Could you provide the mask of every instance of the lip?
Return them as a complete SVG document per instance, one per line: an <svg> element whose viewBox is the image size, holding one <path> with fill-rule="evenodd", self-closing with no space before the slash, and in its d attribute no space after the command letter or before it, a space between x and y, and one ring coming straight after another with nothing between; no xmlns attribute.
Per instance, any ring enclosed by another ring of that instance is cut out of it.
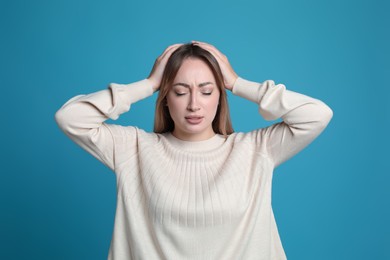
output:
<svg viewBox="0 0 390 260"><path fill-rule="evenodd" d="M193 115L195 116L186 116L185 118L187 122L193 125L199 124L203 121L203 117L201 116L197 116Z"/></svg>

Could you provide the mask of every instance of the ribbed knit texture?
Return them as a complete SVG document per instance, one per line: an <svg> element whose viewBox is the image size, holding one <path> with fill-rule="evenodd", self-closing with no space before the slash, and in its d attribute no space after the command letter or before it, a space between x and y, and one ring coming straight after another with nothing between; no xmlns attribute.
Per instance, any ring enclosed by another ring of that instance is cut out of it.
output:
<svg viewBox="0 0 390 260"><path fill-rule="evenodd" d="M68 136L114 171L117 177L117 205L113 235L108 259L286 259L273 214L271 203L271 193L273 169L305 147L325 128L332 116L332 111L321 101L288 90L282 85L275 85L273 81L267 81L261 84L238 78L232 92L259 104L259 112L264 118L271 120L281 117L283 122L247 133L234 133L225 138L221 134L204 141L194 142L179 140L170 133L158 134L150 133L132 126L123 126L103 123L109 118L116 119L122 113L128 111L133 103L152 94L152 88L147 79L127 85L111 84L108 89L87 95L80 95L68 101L56 114L57 123Z"/></svg>

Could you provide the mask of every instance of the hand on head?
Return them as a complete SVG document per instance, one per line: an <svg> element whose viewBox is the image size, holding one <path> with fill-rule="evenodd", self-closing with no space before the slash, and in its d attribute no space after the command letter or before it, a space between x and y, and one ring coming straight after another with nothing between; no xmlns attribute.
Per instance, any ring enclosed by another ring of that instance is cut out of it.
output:
<svg viewBox="0 0 390 260"><path fill-rule="evenodd" d="M232 90L232 88L238 76L235 72L230 64L226 55L222 54L217 48L210 44L203 42L196 41L192 41L192 43L197 45L202 48L210 52L216 59L221 69L222 74L224 78L224 82L227 89Z"/></svg>
<svg viewBox="0 0 390 260"><path fill-rule="evenodd" d="M159 89L163 73L167 62L172 53L179 47L183 45L184 44L175 44L167 47L164 51L156 60L153 67L151 72L148 78L151 82L153 87L153 90L156 91Z"/></svg>
<svg viewBox="0 0 390 260"><path fill-rule="evenodd" d="M221 69L222 74L224 78L225 87L230 90L231 90L238 76L233 69L228 60L228 58L212 45L204 42L192 41L192 44L196 45L210 52L216 59ZM174 51L178 48L184 44L175 44L168 46L160 56L156 60L153 67L151 72L148 78L151 81L154 91L160 90L159 89L166 64L169 58Z"/></svg>

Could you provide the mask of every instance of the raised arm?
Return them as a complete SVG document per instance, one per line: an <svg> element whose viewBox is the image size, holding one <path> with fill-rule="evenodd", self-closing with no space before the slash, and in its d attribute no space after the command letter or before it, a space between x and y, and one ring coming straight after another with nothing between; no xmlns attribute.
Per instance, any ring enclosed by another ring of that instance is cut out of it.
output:
<svg viewBox="0 0 390 260"><path fill-rule="evenodd" d="M114 171L114 145L115 141L114 136L122 135L123 131L122 127L117 125L111 125L104 123L107 119L117 119L123 113L129 111L132 104L153 94L153 92L158 90L165 65L172 52L182 44L176 44L170 46L157 58L149 77L140 81L129 84L119 84L113 83L109 85L108 89L85 95L79 95L72 98L63 105L55 114L55 119L58 125L64 132L68 136L79 145ZM128 128L127 131L134 131L134 129Z"/></svg>
<svg viewBox="0 0 390 260"><path fill-rule="evenodd" d="M236 81L233 87L233 93L240 96L257 103L259 106L259 113L267 120L275 120L280 118L284 121L275 124L267 128L258 131L258 142L264 142L259 144L260 147L264 147L271 156L276 166L287 160L305 147L315 139L326 127L333 116L333 112L326 104L319 100L311 97L288 90L283 84L276 84L270 80L263 82L262 84L246 80L239 77Z"/></svg>
<svg viewBox="0 0 390 260"><path fill-rule="evenodd" d="M237 76L229 62L226 56L213 46L207 43L194 41L194 43L207 50L216 58L220 66L224 79L226 89L230 90L235 94L257 103L259 106L259 113L267 120L274 120L282 118L283 122L275 124L267 128L258 131L257 140L261 149L266 149L267 154L270 154L276 166L283 162L301 150L317 137L325 128L333 116L333 111L325 104L320 100L288 90L281 84L276 84L272 81L266 81L262 84L255 82L249 81Z"/></svg>
<svg viewBox="0 0 390 260"><path fill-rule="evenodd" d="M118 127L103 123L110 118L116 120L120 114L127 112L130 108L131 104L151 95L153 92L152 86L148 79L143 80L129 84L110 84L108 89L85 95L79 95L72 98L63 105L55 114L55 119L59 127L67 136L110 168L114 170L114 147L113 132Z"/></svg>

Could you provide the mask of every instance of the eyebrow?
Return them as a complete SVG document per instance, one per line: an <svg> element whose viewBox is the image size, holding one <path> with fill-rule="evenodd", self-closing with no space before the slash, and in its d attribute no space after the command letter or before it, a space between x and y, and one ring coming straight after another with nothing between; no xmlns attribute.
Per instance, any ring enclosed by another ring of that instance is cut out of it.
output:
<svg viewBox="0 0 390 260"><path fill-rule="evenodd" d="M177 85L182 86L188 88L190 88L190 85L189 84L179 82L179 83L172 84L174 85L171 87L175 86L179 86ZM201 83L197 86L202 87L203 87L210 84L214 84L211 82L205 82Z"/></svg>

